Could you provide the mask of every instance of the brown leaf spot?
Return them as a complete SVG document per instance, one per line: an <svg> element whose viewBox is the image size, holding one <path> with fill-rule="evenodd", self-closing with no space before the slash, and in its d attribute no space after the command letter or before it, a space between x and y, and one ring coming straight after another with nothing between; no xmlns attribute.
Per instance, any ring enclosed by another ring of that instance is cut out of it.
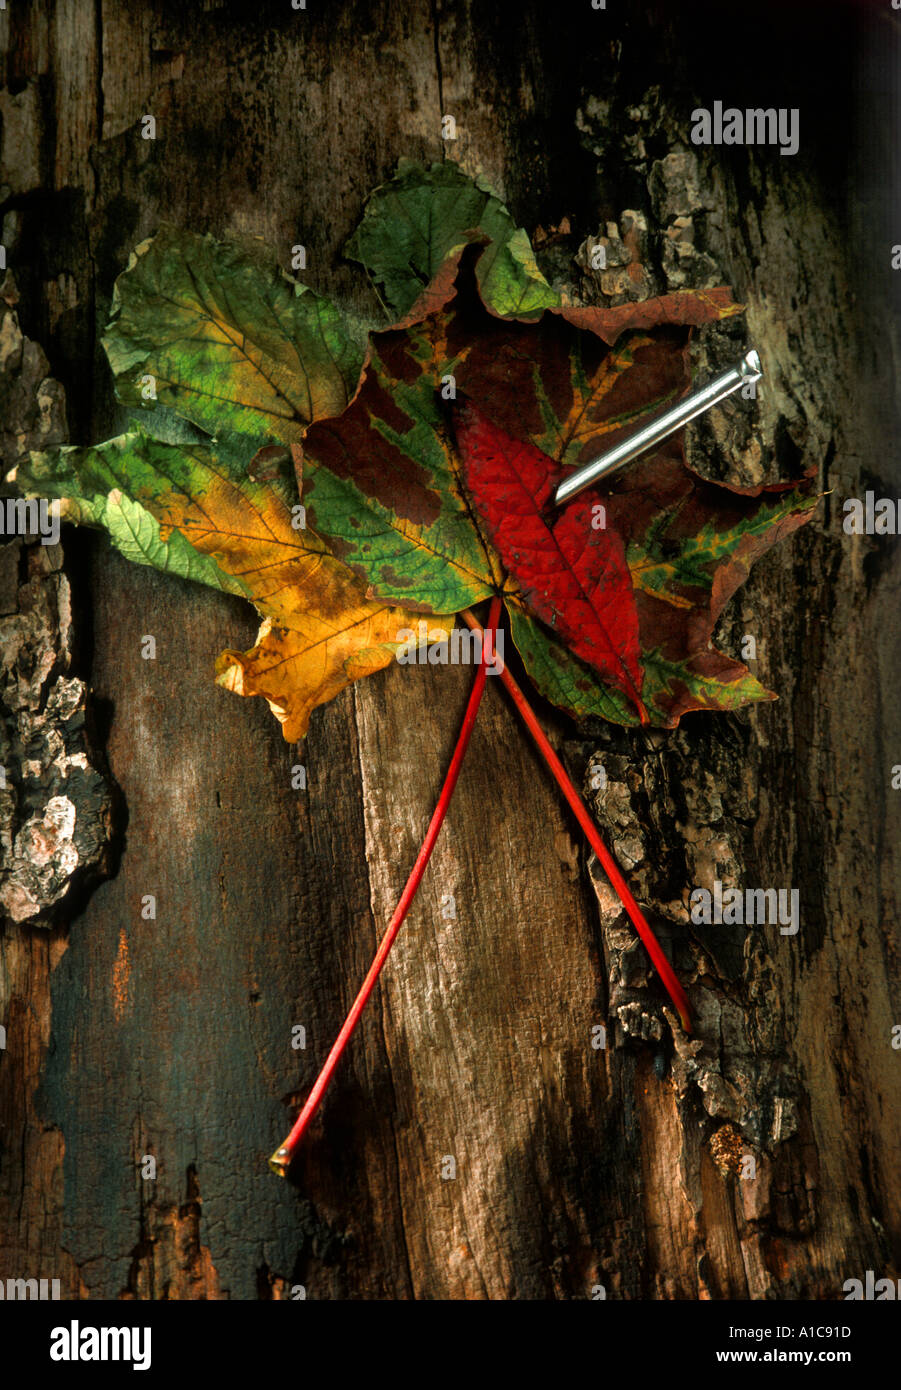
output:
<svg viewBox="0 0 901 1390"><path fill-rule="evenodd" d="M341 479L349 479L364 496L372 498L401 519L420 526L433 525L441 512L441 500L426 469L384 435L383 429L404 437L414 428L414 421L397 406L369 368L364 384L353 403L339 419L314 423L305 437L305 455ZM316 479L306 474L304 497L311 497L316 491Z"/></svg>

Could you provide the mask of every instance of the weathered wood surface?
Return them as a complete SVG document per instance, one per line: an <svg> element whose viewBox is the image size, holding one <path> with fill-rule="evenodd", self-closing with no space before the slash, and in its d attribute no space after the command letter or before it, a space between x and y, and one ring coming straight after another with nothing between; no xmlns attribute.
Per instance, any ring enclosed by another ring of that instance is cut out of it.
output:
<svg viewBox="0 0 901 1390"><path fill-rule="evenodd" d="M891 374L897 340L888 201L877 196L890 149L882 108L847 98L860 46L781 8L778 46L754 13L724 37L720 5L675 18L646 6L619 16L581 6L349 5L295 12L281 4L180 6L71 1L3 11L8 87L2 99L5 236L22 290L21 319L67 389L72 439L104 438L120 424L98 342L116 272L162 218L203 231L259 233L287 261L294 242L306 244L310 281L362 315L375 312L365 280L338 255L368 190L403 156L441 158L441 115L458 120L453 158L496 183L530 231L572 219L573 235L548 249L547 266L590 295L570 261L580 242L629 207L648 217L650 274L663 286L687 215L710 265L686 254L690 276L716 271L748 305L747 336L762 349L768 379L750 429L735 406L691 434L697 466L744 481L815 466L831 494L818 521L763 563L726 614L724 644L757 635L760 675L782 698L743 717L689 718L674 736L577 729L542 710L579 782L591 758L608 772L597 815L692 987L698 1036L673 1035L660 990L500 691L489 687L458 792L419 898L289 1186L264 1165L332 1040L399 894L434 802L470 684L465 669L393 669L361 683L316 715L303 752L287 748L265 707L229 696L210 681L215 653L253 638L246 606L128 566L99 542L67 541L84 669L105 717L108 762L128 808L118 872L67 925L4 928L0 985L8 1045L0 1057L0 1276L61 1277L66 1297L285 1297L299 1283L311 1298L573 1298L604 1284L610 1297L838 1297L845 1277L899 1272L901 1230L897 932L899 797L889 786L899 744L898 551L891 538L844 538L837 518L844 495L899 494ZM685 145L690 109L723 96L722 45L742 56L751 102L802 106L802 154L711 150L691 187L666 157ZM686 926L687 891L714 878L801 889L802 925L797 938ZM699 363L740 340L708 335ZM303 758L309 790L291 790L291 765ZM736 1177L744 1153L757 1158L756 1181ZM590 1047L595 1024L609 1027L607 1052ZM888 50L897 30L880 19L873 33ZM145 113L157 116L157 141L139 138ZM140 659L145 633L157 637L157 660ZM141 919L143 895L157 896L156 921ZM142 1155L157 1157L157 1179L141 1179ZM295 1023L307 1028L306 1051L290 1049Z"/></svg>

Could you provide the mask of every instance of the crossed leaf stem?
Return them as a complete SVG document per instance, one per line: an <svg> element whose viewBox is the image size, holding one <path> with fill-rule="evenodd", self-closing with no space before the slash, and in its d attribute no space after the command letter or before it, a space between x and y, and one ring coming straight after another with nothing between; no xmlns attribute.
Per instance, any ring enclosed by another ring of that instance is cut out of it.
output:
<svg viewBox="0 0 901 1390"><path fill-rule="evenodd" d="M602 865L606 874L643 942L676 1008L685 1031L691 1033L691 1009L686 995L613 856L605 845L587 808L546 736L524 694L504 663L501 672L503 681L537 746ZM460 614L473 630L482 631L481 626L471 612L465 610Z"/></svg>
<svg viewBox="0 0 901 1390"><path fill-rule="evenodd" d="M471 629L482 635L481 658L450 766L422 845L397 906L367 974L335 1042L290 1133L268 1162L278 1176L286 1176L298 1147L319 1106L345 1048L349 1042L415 896L444 821L460 773L486 683L487 669L486 654L496 651L495 642L485 643L485 629L468 609L460 614ZM501 677L537 746L581 826L646 947L687 1032L691 1031L689 1002L681 986L609 850L605 846L587 808L549 742L527 700L505 663L501 663ZM491 603L487 627L493 639L500 616L501 598L496 596Z"/></svg>
<svg viewBox="0 0 901 1390"><path fill-rule="evenodd" d="M423 843L386 932L343 1026L288 1137L268 1161L279 1176L285 1176L298 1146L316 1112L337 1065L355 1029L417 891L447 812L468 746L485 686L488 666L486 659L495 650L493 642L489 653L483 641L482 655L450 766ZM497 596L492 600L487 627L493 633L500 619L501 599Z"/></svg>

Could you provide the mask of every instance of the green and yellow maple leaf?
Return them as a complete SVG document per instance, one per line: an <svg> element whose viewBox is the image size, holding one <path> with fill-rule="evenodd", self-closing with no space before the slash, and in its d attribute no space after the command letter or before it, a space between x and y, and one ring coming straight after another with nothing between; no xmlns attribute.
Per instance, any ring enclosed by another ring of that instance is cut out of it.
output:
<svg viewBox="0 0 901 1390"><path fill-rule="evenodd" d="M504 204L482 179L468 177L455 162L445 161L426 166L401 158L395 177L369 195L362 221L345 248L345 255L362 263L375 282L381 285L390 310L399 318L407 314L450 257L477 236L488 242L477 267L482 300L497 314L527 317L559 303L559 298L539 270L526 231L516 227Z"/></svg>
<svg viewBox="0 0 901 1390"><path fill-rule="evenodd" d="M264 695L282 723L286 740L293 742L305 735L312 709L330 699L353 680L389 665L405 638L398 634L414 625L412 615L392 605L368 599L359 583L313 531L294 524L304 518L270 484L232 476L212 446L162 443L137 429L95 448L72 447L32 455L29 468L17 471L16 481L27 494L60 498L62 518L106 528L114 545L130 559L249 598L265 620L255 646L249 653L224 652L217 665L219 683L238 693ZM453 620L434 628L445 637Z"/></svg>
<svg viewBox="0 0 901 1390"><path fill-rule="evenodd" d="M341 412L354 393L362 358L341 314L329 301L287 275L260 243L248 238L221 241L165 226L155 236L139 245L115 285L112 317L102 342L115 377L117 397L125 404L142 409L150 431L157 400L214 437L231 432L262 447L269 439L288 444L299 440L312 419Z"/></svg>

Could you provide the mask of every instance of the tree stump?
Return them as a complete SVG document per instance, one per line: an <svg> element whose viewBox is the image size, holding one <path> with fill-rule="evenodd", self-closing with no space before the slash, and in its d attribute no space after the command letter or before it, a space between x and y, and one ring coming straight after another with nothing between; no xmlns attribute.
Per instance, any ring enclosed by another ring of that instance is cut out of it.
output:
<svg viewBox="0 0 901 1390"><path fill-rule="evenodd" d="M374 325L379 309L364 276L340 257L367 194L403 157L453 160L494 184L531 235L544 271L575 300L609 302L685 285L729 284L747 315L701 334L693 348L699 372L722 365L747 341L760 349L766 376L756 405L732 401L688 429L688 458L703 473L747 484L816 469L824 496L816 521L764 559L727 609L717 639L734 655L753 637L757 674L780 698L738 715L688 715L675 733L577 726L545 705L539 713L690 990L698 1027L684 1035L616 899L500 690L489 686L452 808L416 903L288 1184L265 1165L325 1057L397 901L434 804L472 681L466 667L390 669L355 685L315 714L304 748L288 747L264 705L230 696L211 680L218 651L249 646L256 626L247 604L126 564L102 540L66 533L63 575L73 594L72 676L90 687L84 739L98 777L83 789L109 833L96 873L38 920L5 920L0 943L0 1277L60 1278L63 1297L314 1299L563 1299L840 1298L845 1278L901 1272L898 917L899 840L899 560L891 537L844 535L841 503L866 491L900 496L891 369L897 344L888 106L876 94L897 49L898 19L842 3L745 15L713 6L488 5L479 0L293 9L282 3L180 5L73 0L0 11L7 86L0 97L3 237L20 292L19 321L65 390L72 442L106 439L124 425L99 342L115 279L133 247L167 221L198 231L260 235L287 267L294 243L307 247L307 281ZM726 94L732 104L800 109L801 150L692 145L690 112ZM687 911L691 888L712 882L799 890L800 929L697 927ZM21 614L29 576L13 564L5 613ZM587 249L604 239L609 269L592 272ZM6 440L7 462L29 441L23 424ZM156 637L157 660L141 660L144 635ZM442 140L443 115L456 118L456 142ZM296 763L307 769L306 791L291 788Z"/></svg>

